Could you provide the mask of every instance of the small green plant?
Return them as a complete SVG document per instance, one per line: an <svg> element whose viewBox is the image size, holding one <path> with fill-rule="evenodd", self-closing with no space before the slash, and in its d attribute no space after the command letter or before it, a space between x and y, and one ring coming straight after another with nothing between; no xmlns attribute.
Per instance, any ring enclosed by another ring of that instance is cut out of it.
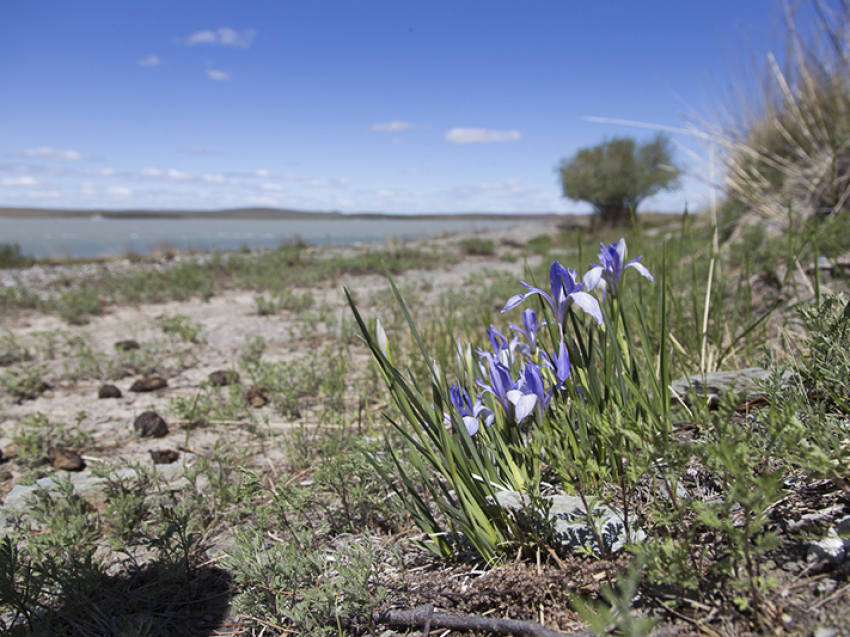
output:
<svg viewBox="0 0 850 637"><path fill-rule="evenodd" d="M19 244L15 243L9 243L5 242L0 244L0 268L21 268L30 267L35 261L32 257L28 257L24 255Z"/></svg>
<svg viewBox="0 0 850 637"><path fill-rule="evenodd" d="M24 419L13 435L12 438L18 452L18 461L26 466L33 467L49 462L53 449L66 447L79 448L90 442L91 436L87 432L80 430L79 425L82 419L78 418L76 426L70 428L63 423L50 422L46 416L41 413L37 413ZM86 413L82 412L84 418Z"/></svg>
<svg viewBox="0 0 850 637"><path fill-rule="evenodd" d="M48 367L44 364L32 364L16 369L7 370L0 380L5 391L19 401L34 399L49 388L49 384L46 379L49 373Z"/></svg>
<svg viewBox="0 0 850 637"><path fill-rule="evenodd" d="M182 341L188 343L199 343L203 341L199 337L203 329L200 324L191 320L187 315L177 314L172 316L160 315L154 319L154 323L166 334L174 334Z"/></svg>
<svg viewBox="0 0 850 637"><path fill-rule="evenodd" d="M493 256L496 250L495 245L492 239L476 238L468 238L460 241L459 246L466 255L475 256Z"/></svg>
<svg viewBox="0 0 850 637"><path fill-rule="evenodd" d="M92 316L100 315L102 311L101 299L95 290L86 287L82 287L63 292L59 300L59 314L61 318L71 325L84 325L89 323Z"/></svg>

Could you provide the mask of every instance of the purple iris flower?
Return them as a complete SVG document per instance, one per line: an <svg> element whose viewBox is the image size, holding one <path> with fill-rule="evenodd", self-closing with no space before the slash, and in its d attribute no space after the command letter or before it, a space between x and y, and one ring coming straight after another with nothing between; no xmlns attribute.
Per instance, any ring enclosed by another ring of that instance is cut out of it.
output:
<svg viewBox="0 0 850 637"><path fill-rule="evenodd" d="M487 336L491 343L492 349L492 353L480 349L476 350L478 354L488 359L493 357L504 365L508 367L514 362L514 352L518 349L521 353L525 353L519 340L515 335L509 344L506 338L495 326L491 325L486 331Z"/></svg>
<svg viewBox="0 0 850 637"><path fill-rule="evenodd" d="M507 397L514 406L516 422L521 423L536 407L538 411L538 422L542 422L543 415L551 398L552 390L546 393L543 379L538 366L529 361L522 373L516 387L508 392Z"/></svg>
<svg viewBox="0 0 850 637"><path fill-rule="evenodd" d="M451 401L458 410L470 436L475 435L480 427L479 417L483 417L484 423L488 427L492 425L495 419L495 415L493 411L483 405L479 396L474 404L473 404L467 391L453 383L449 391ZM451 418L449 414L444 414L444 422L451 425Z"/></svg>
<svg viewBox="0 0 850 637"><path fill-rule="evenodd" d="M593 290L598 286L602 288L603 299L607 288L612 289L612 294L616 295L619 282L626 268L632 267L649 280L654 282L654 279L646 267L637 262L643 257L641 255L625 264L627 251L625 239L621 238L618 243L607 246L600 244L602 251L598 254L601 264L590 264L594 267L585 274L583 280L589 290Z"/></svg>
<svg viewBox="0 0 850 637"><path fill-rule="evenodd" d="M484 391L491 393L503 408L509 421L513 420L514 412L514 404L508 399L508 393L512 390L517 389L517 383L512 379L509 368L490 355L486 357L487 366L489 374L490 384L486 384L480 379L477 381Z"/></svg>
<svg viewBox="0 0 850 637"><path fill-rule="evenodd" d="M568 309L574 303L585 312L589 314L601 325L603 321L601 309L597 300L591 295L583 290L585 283L578 283L576 271L565 267L554 261L550 271L550 280L551 296L543 290L529 285L523 281L521 283L529 292L516 295L510 298L502 310L503 313L516 307L532 294L541 294L558 318L559 325L563 328Z"/></svg>
<svg viewBox="0 0 850 637"><path fill-rule="evenodd" d="M527 344L519 343L516 349L525 355L531 357L537 348L537 338L539 329L546 324L545 319L542 323L538 323L538 319L536 314L532 308L526 308L523 313L523 326L521 327L511 323L509 325L511 329L521 334L525 337Z"/></svg>

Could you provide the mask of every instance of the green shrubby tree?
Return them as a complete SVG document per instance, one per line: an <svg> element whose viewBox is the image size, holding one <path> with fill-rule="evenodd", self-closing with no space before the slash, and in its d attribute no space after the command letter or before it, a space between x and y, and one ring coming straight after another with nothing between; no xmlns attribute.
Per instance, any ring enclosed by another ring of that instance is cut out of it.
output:
<svg viewBox="0 0 850 637"><path fill-rule="evenodd" d="M670 190L678 187L679 168L674 165L669 137L659 133L651 142L640 145L631 137L615 137L595 147L579 149L572 157L563 159L558 169L565 197L590 203L599 219L604 224L617 225L627 222L643 200L663 190Z"/></svg>

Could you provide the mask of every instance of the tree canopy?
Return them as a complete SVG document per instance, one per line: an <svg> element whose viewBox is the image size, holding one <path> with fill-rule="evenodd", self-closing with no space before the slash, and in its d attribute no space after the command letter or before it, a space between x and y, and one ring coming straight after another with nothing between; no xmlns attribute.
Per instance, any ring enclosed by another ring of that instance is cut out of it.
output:
<svg viewBox="0 0 850 637"><path fill-rule="evenodd" d="M659 133L651 142L640 145L631 137L615 137L591 148L579 149L572 157L563 159L558 170L562 183L564 196L577 201L589 202L602 223L616 225L628 221L632 210L636 212L640 202L662 190L676 189L681 170L673 164L671 147L669 137Z"/></svg>

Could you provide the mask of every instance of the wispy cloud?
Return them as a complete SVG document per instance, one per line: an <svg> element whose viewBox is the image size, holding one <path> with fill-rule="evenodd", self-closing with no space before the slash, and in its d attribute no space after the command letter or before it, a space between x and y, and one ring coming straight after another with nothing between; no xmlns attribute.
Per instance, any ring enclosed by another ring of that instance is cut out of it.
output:
<svg viewBox="0 0 850 637"><path fill-rule="evenodd" d="M133 190L129 188L125 187L120 187L110 187L106 189L107 194L113 197L122 198L130 198L133 194Z"/></svg>
<svg viewBox="0 0 850 637"><path fill-rule="evenodd" d="M399 132L419 128L416 124L400 120L394 120L386 123L376 123L369 127L368 130L374 132Z"/></svg>
<svg viewBox="0 0 850 637"><path fill-rule="evenodd" d="M240 48L248 48L256 35L255 29L247 29L240 31L227 27L222 27L217 30L204 30L196 32L185 38L177 38L177 42L185 45L192 46L199 44L215 44Z"/></svg>
<svg viewBox="0 0 850 637"><path fill-rule="evenodd" d="M208 69L206 72L207 76L212 79L218 81L226 81L230 80L230 75L226 72L221 70L213 69Z"/></svg>
<svg viewBox="0 0 850 637"><path fill-rule="evenodd" d="M4 178L0 181L0 185L5 186L13 187L20 186L33 186L38 185L38 181L35 178L27 176L22 177Z"/></svg>
<svg viewBox="0 0 850 637"><path fill-rule="evenodd" d="M144 67L150 67L157 66L162 64L162 60L156 55L152 54L138 61L138 65Z"/></svg>
<svg viewBox="0 0 850 637"><path fill-rule="evenodd" d="M454 144L461 145L477 143L487 143L517 141L521 140L522 136L520 132L516 130L509 130L505 131L481 128L454 128L445 133L445 139Z"/></svg>
<svg viewBox="0 0 850 637"><path fill-rule="evenodd" d="M191 145L189 146L178 148L178 152L183 153L202 156L207 156L220 155L223 153L220 151L212 150L197 146Z"/></svg>
<svg viewBox="0 0 850 637"><path fill-rule="evenodd" d="M19 153L13 154L14 156L43 159L75 162L78 161L93 161L101 158L95 156L82 154L72 150L60 150L45 146L29 149Z"/></svg>

